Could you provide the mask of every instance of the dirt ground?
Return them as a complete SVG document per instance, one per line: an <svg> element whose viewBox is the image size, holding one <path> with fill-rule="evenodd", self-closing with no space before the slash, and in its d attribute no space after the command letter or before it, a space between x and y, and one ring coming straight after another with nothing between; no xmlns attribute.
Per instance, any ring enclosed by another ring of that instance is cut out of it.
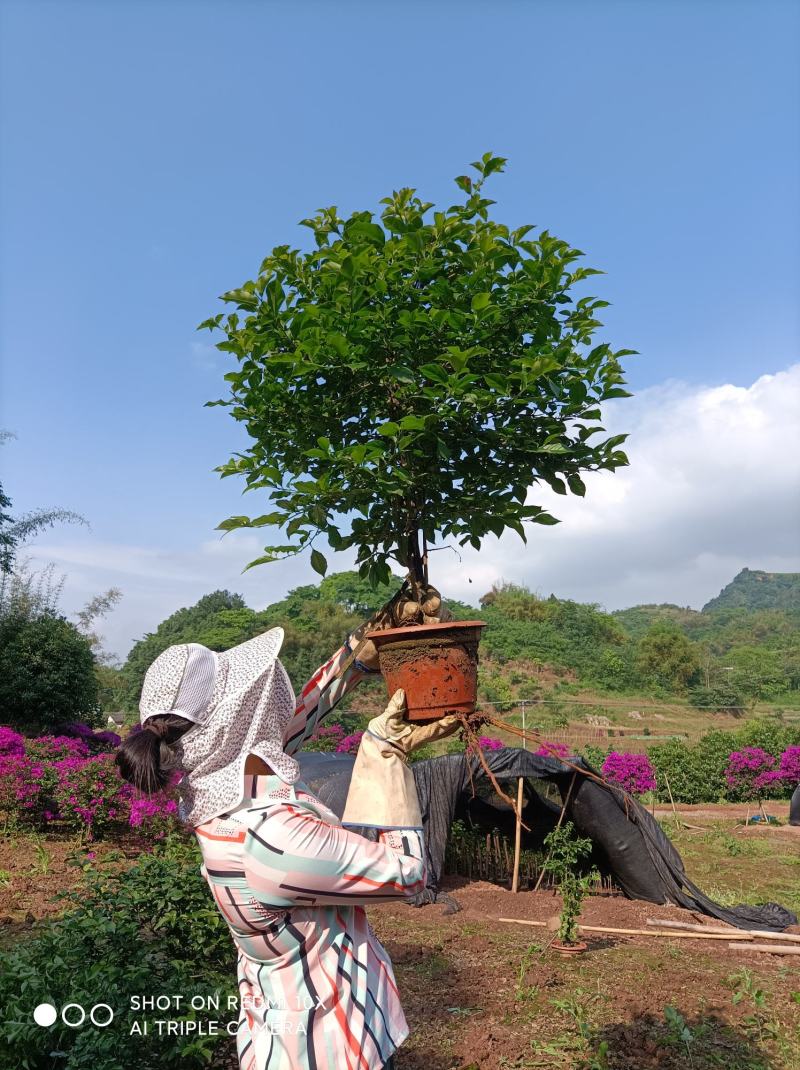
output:
<svg viewBox="0 0 800 1070"><path fill-rule="evenodd" d="M399 902L369 909L370 921L392 956L411 1034L396 1056L397 1070L653 1070L731 1068L735 1070L800 1070L800 959L729 949L726 942L645 936L587 935L588 949L567 959L546 947L551 935L548 929L500 921L501 916L544 922L558 914L560 899L550 892L514 894L492 884L447 877L444 889L462 908L452 914L444 902L416 910ZM679 807L684 827L676 828L671 810L662 816L693 880L724 905L774 899L800 913L800 828L743 827L737 807ZM51 898L61 890L79 885L82 865L104 861L126 866L141 850L135 843L94 845L95 859L74 843L49 836L0 839L0 943L17 940L35 920L56 914L62 906ZM711 922L678 908L645 904L606 894L586 900L582 922L620 928L647 928L647 918Z"/></svg>
<svg viewBox="0 0 800 1070"><path fill-rule="evenodd" d="M552 893L513 893L484 883L465 884L451 878L446 885L463 909L451 915L439 904L418 910L401 905L384 905L369 912L373 926L391 954L412 1034L397 1056L398 1070L504 1070L545 1067L628 1070L677 1067L796 1070L800 1065L800 972L792 959L727 949L727 941L607 935L586 936L588 951L567 959L546 948L548 930L498 921L501 916L543 921L557 914L560 900ZM647 918L709 921L684 910L633 902L616 897L593 897L584 905L583 923L622 928L647 928Z"/></svg>

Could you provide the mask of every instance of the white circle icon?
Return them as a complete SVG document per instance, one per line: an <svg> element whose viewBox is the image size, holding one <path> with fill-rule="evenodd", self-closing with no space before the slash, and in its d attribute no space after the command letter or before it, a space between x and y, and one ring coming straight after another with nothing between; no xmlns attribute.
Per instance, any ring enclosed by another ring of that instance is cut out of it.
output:
<svg viewBox="0 0 800 1070"><path fill-rule="evenodd" d="M56 1021L57 1015L56 1007L49 1003L42 1003L35 1008L33 1012L34 1021L41 1027L49 1027Z"/></svg>

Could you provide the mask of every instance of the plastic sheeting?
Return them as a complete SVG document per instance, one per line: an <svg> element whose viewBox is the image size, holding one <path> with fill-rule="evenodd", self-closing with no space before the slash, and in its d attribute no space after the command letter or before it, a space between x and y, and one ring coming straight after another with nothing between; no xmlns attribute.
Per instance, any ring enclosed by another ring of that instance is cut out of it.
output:
<svg viewBox="0 0 800 1070"><path fill-rule="evenodd" d="M789 824L793 826L800 826L800 785L799 783L790 800L790 805Z"/></svg>
<svg viewBox="0 0 800 1070"><path fill-rule="evenodd" d="M499 783L525 777L532 799L522 818L534 831L553 826L553 807L535 793L535 781L554 782L566 804L566 818L572 821L579 834L590 838L594 846L594 860L602 871L610 875L629 898L659 903L672 903L742 928L779 931L798 921L795 915L777 903L727 908L715 903L687 878L680 855L655 819L630 795L607 782L580 758L569 759L572 766L513 747L485 754L487 763ZM458 810L473 797L475 788L488 778L479 762L461 755L448 755L412 764L423 818L427 867L427 887L414 901L420 906L437 900L450 827ZM342 815L354 759L348 755L317 753L298 754L304 782L337 814Z"/></svg>

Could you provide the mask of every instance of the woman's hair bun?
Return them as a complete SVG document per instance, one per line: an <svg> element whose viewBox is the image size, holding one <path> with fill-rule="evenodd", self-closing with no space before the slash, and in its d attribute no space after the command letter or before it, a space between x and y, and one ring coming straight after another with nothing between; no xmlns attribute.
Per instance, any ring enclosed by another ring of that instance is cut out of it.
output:
<svg viewBox="0 0 800 1070"><path fill-rule="evenodd" d="M177 714L164 714L151 717L140 731L130 733L118 748L115 760L122 778L144 793L151 794L165 788L174 768L170 746L192 727L192 722Z"/></svg>

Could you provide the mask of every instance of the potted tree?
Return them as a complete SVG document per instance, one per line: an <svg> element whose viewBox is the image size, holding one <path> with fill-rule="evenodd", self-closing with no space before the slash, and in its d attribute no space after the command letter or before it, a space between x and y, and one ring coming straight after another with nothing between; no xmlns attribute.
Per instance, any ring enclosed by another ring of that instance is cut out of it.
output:
<svg viewBox="0 0 800 1070"><path fill-rule="evenodd" d="M256 277L221 296L231 311L217 313L199 326L224 333L216 347L234 357L237 365L225 375L231 395L208 404L226 406L248 432L251 443L218 469L225 476L243 476L247 490L269 499L268 512L223 520L219 529L280 528L285 537L272 543L248 567L310 550L311 566L324 576L328 565L320 546L354 551L360 574L375 583L389 580L393 560L408 572L407 588L396 622L414 633L383 637L382 664L414 656L414 641L462 652L448 671L473 678L480 622L459 622L460 635L435 635L424 600L430 551L448 541L479 548L485 537L513 530L525 541L527 525L559 522L531 496L544 483L560 494L584 495L583 471L612 470L628 462L620 447L626 435L602 436L600 404L626 395L620 359L630 351L592 343L604 301L574 293L593 270L575 263L583 254L544 230L534 237L531 226L511 227L492 219L483 186L490 174L504 170L505 160L487 153L456 181L462 195L457 204L438 210L406 187L383 199L379 216L360 210L343 219L334 206L302 221L314 238L310 250L278 246L265 258Z"/></svg>

